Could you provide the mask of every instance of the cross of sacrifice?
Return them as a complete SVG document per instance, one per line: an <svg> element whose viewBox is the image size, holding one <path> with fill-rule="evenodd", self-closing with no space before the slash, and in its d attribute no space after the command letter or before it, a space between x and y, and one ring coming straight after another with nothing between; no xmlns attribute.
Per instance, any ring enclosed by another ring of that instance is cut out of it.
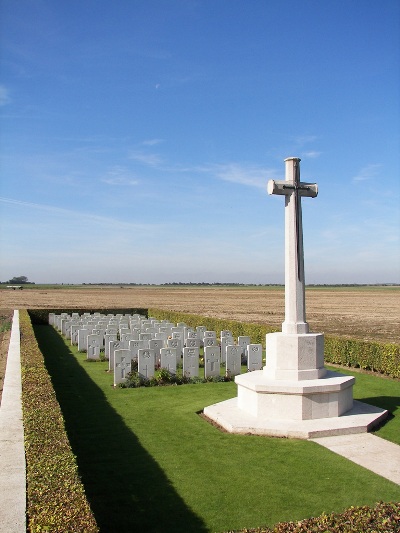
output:
<svg viewBox="0 0 400 533"><path fill-rule="evenodd" d="M269 194L285 195L285 320L282 325L282 332L288 334L298 334L309 333L309 327L306 321L305 308L304 254L303 243L301 197L316 197L318 193L318 184L300 182L300 158L290 157L285 160L285 181L269 180L267 188Z"/></svg>

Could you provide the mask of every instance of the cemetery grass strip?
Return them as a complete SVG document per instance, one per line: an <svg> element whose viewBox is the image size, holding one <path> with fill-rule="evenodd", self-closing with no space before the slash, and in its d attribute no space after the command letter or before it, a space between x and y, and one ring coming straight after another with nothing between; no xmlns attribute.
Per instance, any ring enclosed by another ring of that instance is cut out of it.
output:
<svg viewBox="0 0 400 533"><path fill-rule="evenodd" d="M373 432L380 437L400 445L400 381L394 379L386 378L370 374L327 366L330 369L347 375L351 375L355 377L355 384L353 390L354 399L388 410L390 414L387 422L383 424L380 428Z"/></svg>
<svg viewBox="0 0 400 533"><path fill-rule="evenodd" d="M60 407L56 399L49 375L45 367L42 355L38 347L27 311L20 310L20 317L22 386L22 395L27 484L27 524L29 532L50 531L54 533L69 533L73 531L98 532L98 528L84 492L77 470L77 465L68 440Z"/></svg>
<svg viewBox="0 0 400 533"><path fill-rule="evenodd" d="M236 396L235 383L217 383L132 389L112 388L112 375L106 372L107 363L86 363L86 354L79 354L74 347L68 346L54 329L48 326L36 326L35 331L63 412L70 441L77 460L87 495L102 533L139 531L186 532L223 531L267 525L319 515L324 512L340 512L353 505L373 505L378 501L400 501L400 487L312 442L228 434L219 431L196 414L206 406ZM364 391L373 398L374 392Z"/></svg>

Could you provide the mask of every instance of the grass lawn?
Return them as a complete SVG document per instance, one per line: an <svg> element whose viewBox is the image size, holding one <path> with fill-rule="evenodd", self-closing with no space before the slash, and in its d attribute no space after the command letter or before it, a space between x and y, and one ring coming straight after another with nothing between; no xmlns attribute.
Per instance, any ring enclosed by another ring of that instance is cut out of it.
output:
<svg viewBox="0 0 400 533"><path fill-rule="evenodd" d="M139 531L148 532L215 532L273 524L279 521L294 520L333 511L339 512L352 505L372 505L379 500L400 501L400 487L311 442L306 441L226 434L206 423L197 413L206 406L236 396L236 386L233 382L133 389L113 389L111 375L107 373L108 363L87 363L85 355L68 346L54 329L48 326L36 326L35 331L63 412L70 441L77 460L87 495L102 533ZM357 373L355 398L380 405L398 406L399 382ZM377 434L395 441L400 417L398 413Z"/></svg>
<svg viewBox="0 0 400 533"><path fill-rule="evenodd" d="M400 381L380 376L353 371L349 369L343 369L326 366L327 368L348 375L354 376L356 380L353 390L354 399L382 408L387 409L390 413L388 420L384 425L374 432L377 436L393 442L400 445Z"/></svg>

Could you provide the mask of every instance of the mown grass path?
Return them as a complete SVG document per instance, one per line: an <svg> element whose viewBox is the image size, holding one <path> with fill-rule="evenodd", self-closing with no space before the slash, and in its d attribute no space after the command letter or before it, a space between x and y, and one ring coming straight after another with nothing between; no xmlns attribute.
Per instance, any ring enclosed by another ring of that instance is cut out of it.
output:
<svg viewBox="0 0 400 533"><path fill-rule="evenodd" d="M102 533L142 531L151 532L207 532L270 525L280 521L295 520L332 511L339 512L352 505L371 505L380 500L391 501L400 499L400 487L311 442L250 436L232 435L222 432L205 422L197 413L205 406L235 396L235 383L219 383L134 389L114 389L106 363L86 363L86 357L67 345L52 327L36 326L35 331L62 409L69 438L75 454L87 495ZM375 391L364 390L365 397L374 397Z"/></svg>

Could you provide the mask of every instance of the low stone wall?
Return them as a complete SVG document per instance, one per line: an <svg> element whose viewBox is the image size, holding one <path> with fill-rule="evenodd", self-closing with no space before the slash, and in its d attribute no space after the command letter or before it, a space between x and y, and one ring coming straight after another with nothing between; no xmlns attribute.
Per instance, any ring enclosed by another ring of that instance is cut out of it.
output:
<svg viewBox="0 0 400 533"><path fill-rule="evenodd" d="M22 417L20 345L19 310L14 312L7 362L0 412L0 494L1 510L0 533L26 533L26 478L24 440L24 431Z"/></svg>

